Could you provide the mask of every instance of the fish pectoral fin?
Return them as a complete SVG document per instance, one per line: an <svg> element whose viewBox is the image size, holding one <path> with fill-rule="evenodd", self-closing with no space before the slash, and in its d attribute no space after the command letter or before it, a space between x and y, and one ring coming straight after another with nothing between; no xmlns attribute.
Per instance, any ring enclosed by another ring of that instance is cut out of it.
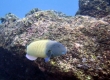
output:
<svg viewBox="0 0 110 80"><path fill-rule="evenodd" d="M45 59L45 63L46 62L50 61L50 58L52 54L52 51L50 49L47 53L47 57L43 59Z"/></svg>
<svg viewBox="0 0 110 80"><path fill-rule="evenodd" d="M37 57L29 55L30 54L26 54L26 58L32 61L37 59Z"/></svg>
<svg viewBox="0 0 110 80"><path fill-rule="evenodd" d="M45 62L49 62L51 60L49 59L51 58L47 57L43 59L45 59Z"/></svg>

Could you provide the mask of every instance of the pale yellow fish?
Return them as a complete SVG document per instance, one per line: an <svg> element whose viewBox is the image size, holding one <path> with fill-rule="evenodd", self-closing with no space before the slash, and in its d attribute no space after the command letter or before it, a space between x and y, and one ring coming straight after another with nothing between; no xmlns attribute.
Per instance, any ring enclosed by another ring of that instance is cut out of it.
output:
<svg viewBox="0 0 110 80"><path fill-rule="evenodd" d="M58 56L62 55L67 53L67 49L68 48L64 47L65 46L60 43L56 41L48 40L38 40L40 41L35 41L31 43L27 46L27 50L26 53L27 51L26 57L30 60L36 60L37 58L38 57L45 58L46 63L48 61L49 61L51 56L55 57Z"/></svg>

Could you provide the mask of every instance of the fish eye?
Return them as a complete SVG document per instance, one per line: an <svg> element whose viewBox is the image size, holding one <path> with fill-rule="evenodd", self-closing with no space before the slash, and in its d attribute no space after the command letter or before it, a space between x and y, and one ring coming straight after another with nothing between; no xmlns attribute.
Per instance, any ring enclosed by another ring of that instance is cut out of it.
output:
<svg viewBox="0 0 110 80"><path fill-rule="evenodd" d="M60 45L57 46L60 47Z"/></svg>

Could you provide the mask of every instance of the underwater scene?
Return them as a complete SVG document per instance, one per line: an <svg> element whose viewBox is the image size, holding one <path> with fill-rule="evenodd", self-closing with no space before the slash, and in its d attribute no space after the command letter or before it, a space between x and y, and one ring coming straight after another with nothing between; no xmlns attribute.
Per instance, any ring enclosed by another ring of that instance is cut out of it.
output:
<svg viewBox="0 0 110 80"><path fill-rule="evenodd" d="M0 3L1 12L0 15L0 80L110 80L110 1L108 0L74 0L66 1L68 0L44 1L45 0L37 1L36 0L30 1L24 1L24 2L21 0L17 1L11 0L13 1L8 1L4 0L4 1Z"/></svg>

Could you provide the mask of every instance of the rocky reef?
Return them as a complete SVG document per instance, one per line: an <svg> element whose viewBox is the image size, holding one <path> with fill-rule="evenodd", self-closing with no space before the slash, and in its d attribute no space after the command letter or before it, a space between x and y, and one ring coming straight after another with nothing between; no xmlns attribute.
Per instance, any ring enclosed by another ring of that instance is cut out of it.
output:
<svg viewBox="0 0 110 80"><path fill-rule="evenodd" d="M77 15L82 15L95 17L100 18L104 17L110 14L110 0L79 0L79 9L76 14Z"/></svg>
<svg viewBox="0 0 110 80"><path fill-rule="evenodd" d="M22 19L17 18L14 14L10 13L5 15L7 16L0 18L1 22L0 27L0 80L110 80L110 19L110 15L105 15L105 17L99 18L88 14L91 12L85 13L90 16L81 15L71 16L67 16L64 14L60 12L52 11L44 11L37 9L39 8L31 10L28 14L27 12L26 16ZM26 51L26 46L33 41L37 40L41 40L42 39L46 39L55 40L59 42L60 42L66 46L68 50L67 54L57 57L52 57L49 62L45 62L43 58L39 58L35 61L30 61L25 57ZM85 2L90 0L84 0L85 1ZM79 0L79 1L83 1L83 0ZM102 15L101 12L100 15Z"/></svg>

